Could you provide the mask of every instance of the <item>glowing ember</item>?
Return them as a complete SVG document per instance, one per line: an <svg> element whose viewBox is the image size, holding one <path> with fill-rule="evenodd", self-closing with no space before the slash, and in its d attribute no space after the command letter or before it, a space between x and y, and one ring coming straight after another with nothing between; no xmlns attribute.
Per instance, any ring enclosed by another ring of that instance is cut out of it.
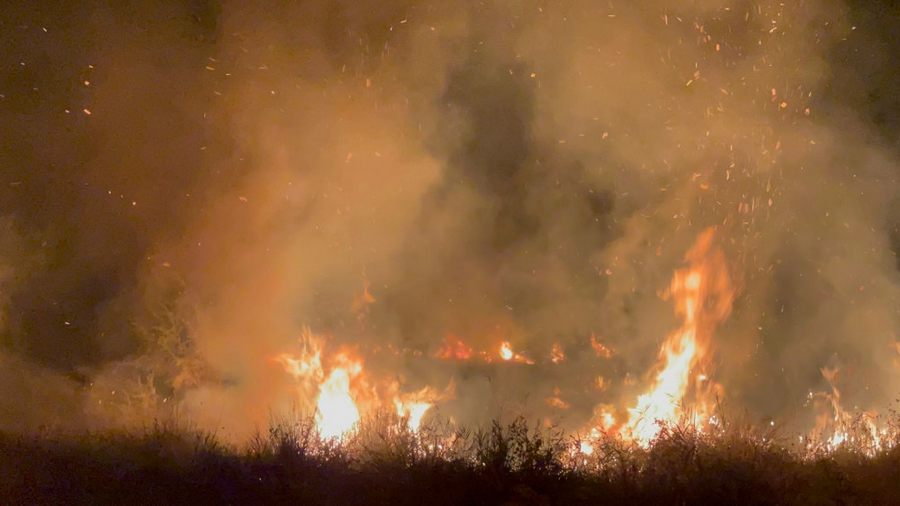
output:
<svg viewBox="0 0 900 506"><path fill-rule="evenodd" d="M608 347L598 340L596 336L592 334L590 338L590 343L592 348L597 356L603 358L610 358L612 355L612 351Z"/></svg>
<svg viewBox="0 0 900 506"><path fill-rule="evenodd" d="M555 364L561 363L566 359L565 354L562 348L558 343L554 343L551 349L551 361Z"/></svg>
<svg viewBox="0 0 900 506"><path fill-rule="evenodd" d="M594 449L590 442L586 441L581 441L579 445L580 452L584 454L584 455L589 456L593 454Z"/></svg>
<svg viewBox="0 0 900 506"><path fill-rule="evenodd" d="M465 343L459 338L452 335L447 335L444 340L444 344L436 354L437 358L446 359L468 360L473 356L473 349Z"/></svg>
<svg viewBox="0 0 900 506"><path fill-rule="evenodd" d="M559 387L555 387L553 391L553 395L545 399L545 402L550 406L562 410L566 410L570 408L570 404L561 398L561 393Z"/></svg>

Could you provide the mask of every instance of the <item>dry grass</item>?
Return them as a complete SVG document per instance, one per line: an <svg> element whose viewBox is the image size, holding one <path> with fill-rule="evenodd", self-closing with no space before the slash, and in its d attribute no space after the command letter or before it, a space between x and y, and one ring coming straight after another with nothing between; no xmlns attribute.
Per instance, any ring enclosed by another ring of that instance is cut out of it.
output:
<svg viewBox="0 0 900 506"><path fill-rule="evenodd" d="M725 427L714 433L701 433L688 426L666 426L647 450L604 435L591 442L596 449L590 456L577 451L580 442L556 429L530 425L522 418L473 430L462 430L445 423L433 423L414 433L394 417L385 415L366 420L345 441L322 440L309 417L278 421L240 448L224 446L211 434L171 424L155 424L139 432L111 432L66 436L44 434L29 436L0 435L0 495L5 502L24 504L188 503L401 504L594 504L900 504L900 448L896 430L888 435L893 447L873 453L861 437L829 453L815 447L792 448L772 431L760 432L748 427Z"/></svg>

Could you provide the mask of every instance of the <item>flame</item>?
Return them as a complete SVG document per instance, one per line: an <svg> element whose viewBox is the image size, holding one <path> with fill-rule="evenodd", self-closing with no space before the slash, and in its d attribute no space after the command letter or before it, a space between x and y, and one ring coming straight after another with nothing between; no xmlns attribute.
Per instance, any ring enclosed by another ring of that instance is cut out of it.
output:
<svg viewBox="0 0 900 506"><path fill-rule="evenodd" d="M559 364L565 361L566 357L562 347L559 343L553 343L551 350L551 362L555 364Z"/></svg>
<svg viewBox="0 0 900 506"><path fill-rule="evenodd" d="M509 341L504 341L500 344L499 351L499 356L504 361L509 361L531 365L533 365L534 361L521 354L514 352Z"/></svg>
<svg viewBox="0 0 900 506"><path fill-rule="evenodd" d="M658 371L651 386L647 392L639 396L634 407L628 409L629 419L620 431L623 437L634 440L645 447L660 431L660 422L672 423L681 420L687 412L683 404L693 383L692 423L699 427L709 419L713 407L711 394L719 389L699 370L708 368L710 360L710 340L717 324L727 318L730 313L733 295L724 255L720 249L713 247L714 229L710 228L702 232L685 257L688 266L675 272L668 294L674 298L676 314L681 318L681 325L662 345L657 366Z"/></svg>
<svg viewBox="0 0 900 506"><path fill-rule="evenodd" d="M281 364L287 373L299 382L300 400L315 399L311 407L308 402L303 407L307 409L314 408L316 425L321 435L326 438L342 437L354 427L361 417L351 389L351 382L362 374L363 369L362 360L350 356L349 352L338 353L330 362L334 364L327 373L322 361L323 349L323 340L308 329L304 329L300 341L302 345L299 354L282 353L276 356L273 361Z"/></svg>
<svg viewBox="0 0 900 506"><path fill-rule="evenodd" d="M406 423L408 427L414 431L418 431L425 415L435 404L438 400L449 397L453 395L454 385L451 383L445 391L439 394L431 388L427 386L416 392L404 395L399 394L395 394L393 401L397 416ZM395 389L400 387L396 384Z"/></svg>
<svg viewBox="0 0 900 506"><path fill-rule="evenodd" d="M495 356L494 352L482 350L477 351L467 344L460 338L452 334L447 334L444 339L444 343L434 356L439 359L448 360L467 360L475 358L487 363L493 363L498 356L503 361L508 361L531 365L535 362L524 355L514 351L509 341L502 341L499 346Z"/></svg>
<svg viewBox="0 0 900 506"><path fill-rule="evenodd" d="M553 394L552 396L546 398L545 401L547 405L558 409L565 410L570 409L570 404L561 398L561 392L559 387L554 387Z"/></svg>
<svg viewBox="0 0 900 506"><path fill-rule="evenodd" d="M507 341L505 341L500 344L499 354L501 358L505 361L511 361L514 357L514 353L511 347L511 344Z"/></svg>
<svg viewBox="0 0 900 506"><path fill-rule="evenodd" d="M877 411L865 411L855 416L845 410L841 403L841 392L837 387L839 368L824 367L819 370L828 383L832 392L810 393L810 398L814 400L819 413L816 418L815 426L807 437L807 443L814 445L821 440L826 450L833 451L845 443L850 443L861 449L866 453L873 455L885 447L885 442L883 437L887 432L887 428L879 428Z"/></svg>
<svg viewBox="0 0 900 506"><path fill-rule="evenodd" d="M593 454L594 449L592 444L588 441L582 440L579 444L579 448L582 454L589 456Z"/></svg>
<svg viewBox="0 0 900 506"><path fill-rule="evenodd" d="M601 358L610 358L612 355L612 350L597 339L597 338L593 333L590 337L591 346L597 356Z"/></svg>
<svg viewBox="0 0 900 506"><path fill-rule="evenodd" d="M397 379L370 382L363 365L363 359L345 348L328 357L324 361L329 367L323 366L324 346L324 339L305 328L300 340L302 345L298 354L282 353L274 357L273 361L282 365L285 371L298 382L299 397L302 407L315 412L315 423L320 435L327 439L342 438L352 431L366 413L382 410L393 410L399 419L417 432L425 415L437 401L455 396L454 383L450 383L445 391L440 393L427 386L418 391L410 393L401 393L401 384Z"/></svg>
<svg viewBox="0 0 900 506"><path fill-rule="evenodd" d="M321 386L316 406L316 421L321 435L326 438L340 438L353 429L360 419L360 414L351 392L351 379L359 375L362 370L362 364L351 360L345 355L339 355L338 360L345 363L335 367Z"/></svg>
<svg viewBox="0 0 900 506"><path fill-rule="evenodd" d="M446 359L469 360L473 354L473 349L459 338L450 334L445 337L443 346L438 351L436 355L437 358Z"/></svg>

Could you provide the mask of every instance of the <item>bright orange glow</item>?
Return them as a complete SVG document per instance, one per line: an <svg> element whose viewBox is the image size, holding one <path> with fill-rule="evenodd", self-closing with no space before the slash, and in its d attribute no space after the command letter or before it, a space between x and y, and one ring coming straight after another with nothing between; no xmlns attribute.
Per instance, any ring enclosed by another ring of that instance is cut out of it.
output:
<svg viewBox="0 0 900 506"><path fill-rule="evenodd" d="M437 401L454 396L454 390L452 382L444 392L438 393L427 386L416 392L402 393L399 379L371 382L364 369L362 358L348 350L344 349L324 359L324 339L306 330L301 337L301 350L298 354L282 353L274 358L298 383L299 396L303 408L315 413L315 423L320 435L327 439L344 437L354 429L366 413L382 410L392 410L402 422L415 431L419 429L424 417Z"/></svg>
<svg viewBox="0 0 900 506"><path fill-rule="evenodd" d="M565 410L570 408L570 404L561 398L561 393L559 387L554 387L553 395L545 399L545 402L550 406L558 409Z"/></svg>
<svg viewBox="0 0 900 506"><path fill-rule="evenodd" d="M711 366L711 340L714 328L730 314L733 294L724 256L720 249L713 247L714 230L710 228L701 233L685 258L688 266L675 272L668 294L674 299L676 313L681 319L681 326L667 338L660 351L656 374L650 388L638 397L634 407L628 409L630 419L619 429L622 436L645 446L660 432L659 422L672 423L682 421L686 413L692 414L689 422L700 428L710 419L714 405L714 395L719 393L719 387L708 380L708 375L704 371Z"/></svg>
<svg viewBox="0 0 900 506"><path fill-rule="evenodd" d="M504 341L500 344L499 355L502 360L531 365L534 364L534 361L523 355L514 351L511 345L508 341Z"/></svg>
<svg viewBox="0 0 900 506"><path fill-rule="evenodd" d="M360 414L351 392L351 378L356 377L362 370L362 364L350 361L347 357L342 355L338 358L345 363L334 368L321 386L316 406L316 421L322 436L326 438L335 438L343 436L355 427L360 419Z"/></svg>
<svg viewBox="0 0 900 506"><path fill-rule="evenodd" d="M510 361L514 358L514 354L510 344L508 341L505 341L500 344L499 354L501 358L506 361Z"/></svg>
<svg viewBox="0 0 900 506"><path fill-rule="evenodd" d="M559 364L566 360L565 354L562 348L558 343L553 343L551 350L551 361L555 364Z"/></svg>
<svg viewBox="0 0 900 506"><path fill-rule="evenodd" d="M448 334L444 340L444 344L436 354L437 358L446 359L467 360L471 358L474 350L459 338Z"/></svg>
<svg viewBox="0 0 900 506"><path fill-rule="evenodd" d="M598 340L596 336L592 334L590 338L590 343L592 348L597 356L603 358L610 358L612 355L612 350Z"/></svg>
<svg viewBox="0 0 900 506"><path fill-rule="evenodd" d="M427 412L433 407L435 400L439 398L430 388L426 387L421 390L412 394L404 396L396 396L393 401L396 411L398 417L406 422L409 428L415 431L419 430L422 420Z"/></svg>

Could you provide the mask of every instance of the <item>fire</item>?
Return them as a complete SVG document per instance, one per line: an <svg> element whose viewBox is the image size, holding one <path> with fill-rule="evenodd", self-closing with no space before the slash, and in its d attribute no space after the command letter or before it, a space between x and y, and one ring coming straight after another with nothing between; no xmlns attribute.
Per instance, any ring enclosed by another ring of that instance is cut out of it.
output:
<svg viewBox="0 0 900 506"><path fill-rule="evenodd" d="M500 344L499 351L499 356L504 361L509 361L531 365L533 365L534 361L523 355L514 351L509 341L504 341Z"/></svg>
<svg viewBox="0 0 900 506"><path fill-rule="evenodd" d="M398 417L407 420L408 425L413 431L418 431L424 416L433 405L431 402L419 401L421 402L404 402L399 400L395 400L395 405Z"/></svg>
<svg viewBox="0 0 900 506"><path fill-rule="evenodd" d="M435 404L438 400L453 396L454 385L451 383L443 393L439 393L427 386L416 392L404 395L395 393L393 401L397 416L406 423L408 427L414 431L418 431L425 415ZM395 384L394 389L398 389L400 386Z"/></svg>
<svg viewBox="0 0 900 506"><path fill-rule="evenodd" d="M629 409L629 420L620 430L621 435L645 446L660 432L659 422L671 423L680 421L687 412L684 405L690 393L693 402L690 408L692 422L699 427L709 419L713 405L711 397L717 390L716 386L708 381L707 374L701 371L709 368L711 356L710 343L715 326L730 315L733 294L724 256L720 249L713 247L714 230L710 228L701 233L685 257L688 266L675 272L668 294L675 300L675 312L681 319L681 326L667 338L661 348L657 367L658 371L651 386L646 393L639 396L634 407Z"/></svg>
<svg viewBox="0 0 900 506"><path fill-rule="evenodd" d="M534 361L524 355L514 351L509 341L501 341L495 355L489 348L487 351L483 349L477 351L460 338L452 334L447 334L444 339L444 343L434 356L439 359L446 360L469 360L475 358L487 363L493 363L498 357L502 361L519 363L533 365ZM562 352L560 347L557 351Z"/></svg>
<svg viewBox="0 0 900 506"><path fill-rule="evenodd" d="M547 405L558 409L565 410L570 409L570 404L561 398L561 392L559 387L555 387L553 391L553 395L544 399Z"/></svg>
<svg viewBox="0 0 900 506"><path fill-rule="evenodd" d="M612 350L608 347L598 340L596 336L592 334L590 337L591 346L597 356L601 358L610 358L612 355Z"/></svg>
<svg viewBox="0 0 900 506"><path fill-rule="evenodd" d="M347 352L338 354L332 360L334 364L326 375L322 362L323 345L321 339L313 334L309 329L305 329L301 337L301 351L297 356L285 352L276 357L275 361L283 365L286 371L300 383L301 399L316 398L314 403L316 424L321 436L328 438L341 437L352 429L360 419L360 413L351 391L351 381L361 375L363 368L361 360L351 358Z"/></svg>
<svg viewBox="0 0 900 506"><path fill-rule="evenodd" d="M440 348L436 354L437 358L446 359L469 360L473 354L473 349L459 338L449 334L444 338L444 345Z"/></svg>
<svg viewBox="0 0 900 506"><path fill-rule="evenodd" d="M511 361L514 357L514 353L511 347L511 344L507 341L505 341L500 344L499 354L501 358L505 361Z"/></svg>
<svg viewBox="0 0 900 506"><path fill-rule="evenodd" d="M316 406L316 422L322 436L326 438L336 438L344 435L354 428L360 419L360 414L351 392L351 379L359 375L363 369L361 363L352 361L344 355L339 355L339 361L345 363L334 368L321 386Z"/></svg>
<svg viewBox="0 0 900 506"><path fill-rule="evenodd" d="M555 364L563 363L566 357L562 347L561 347L559 343L553 343L551 350L551 362Z"/></svg>
<svg viewBox="0 0 900 506"><path fill-rule="evenodd" d="M845 443L849 443L860 448L865 452L871 455L882 449L884 445L883 437L887 432L887 428L879 428L877 411L866 411L854 416L842 407L841 398L841 393L837 385L839 369L825 367L820 369L822 375L827 381L831 389L830 393L822 392L815 394L810 393L810 398L815 400L819 411L814 429L810 433L807 440L811 445L821 442L828 451L834 451Z"/></svg>
<svg viewBox="0 0 900 506"><path fill-rule="evenodd" d="M345 348L330 356L324 354L324 339L306 329L301 336L301 348L298 354L282 353L274 358L298 383L299 397L303 408L315 413L315 423L320 435L327 439L344 437L353 430L365 415L377 411L393 411L400 421L417 432L424 417L437 401L455 395L452 382L444 392L439 393L427 386L418 391L410 393L401 393L401 384L397 378L372 382L364 368L362 358Z"/></svg>

